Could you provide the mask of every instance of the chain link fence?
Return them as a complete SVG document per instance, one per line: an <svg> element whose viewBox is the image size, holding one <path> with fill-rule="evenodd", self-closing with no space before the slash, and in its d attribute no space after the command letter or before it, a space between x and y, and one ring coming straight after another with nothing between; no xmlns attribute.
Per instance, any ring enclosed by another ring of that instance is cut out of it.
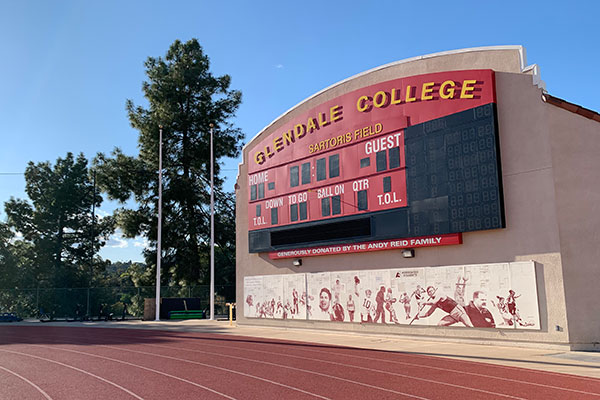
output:
<svg viewBox="0 0 600 400"><path fill-rule="evenodd" d="M126 307L126 318L142 318L144 311L144 299L149 298L155 298L156 286L145 286L143 287L98 287L76 288L44 288L18 289L0 289L0 313L9 312L17 313L21 318L38 318L42 313L55 318L98 318L102 315L108 315L113 314L115 318L122 318ZM200 286L161 286L161 298L199 298L203 309L209 309L210 286L206 285ZM215 315L226 313L226 303L235 301L235 285L215 285Z"/></svg>

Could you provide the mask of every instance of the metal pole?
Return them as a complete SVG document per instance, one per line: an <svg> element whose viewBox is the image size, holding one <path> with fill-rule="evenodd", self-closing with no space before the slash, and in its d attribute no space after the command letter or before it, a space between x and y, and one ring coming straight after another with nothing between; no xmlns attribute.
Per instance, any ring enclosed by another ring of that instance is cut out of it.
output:
<svg viewBox="0 0 600 400"><path fill-rule="evenodd" d="M162 128L162 124L159 128L159 175L158 190L159 194L158 205L158 222L157 245L157 260L156 283L155 315L155 321L160 321L160 300L161 266L161 245L162 223Z"/></svg>
<svg viewBox="0 0 600 400"><path fill-rule="evenodd" d="M88 286L90 287L92 286L93 274L94 261L95 251L95 204L96 180L96 171L94 168L93 173L93 184L92 207L92 218L91 241L91 247L90 270L89 282ZM89 288L88 290L88 295L86 311L86 316L90 316L91 314L89 298Z"/></svg>
<svg viewBox="0 0 600 400"><path fill-rule="evenodd" d="M213 124L210 124L210 178L211 194L210 203L211 225L211 230L210 247L211 251L210 258L210 320L214 320L214 299L215 295L214 290L214 167L213 144Z"/></svg>

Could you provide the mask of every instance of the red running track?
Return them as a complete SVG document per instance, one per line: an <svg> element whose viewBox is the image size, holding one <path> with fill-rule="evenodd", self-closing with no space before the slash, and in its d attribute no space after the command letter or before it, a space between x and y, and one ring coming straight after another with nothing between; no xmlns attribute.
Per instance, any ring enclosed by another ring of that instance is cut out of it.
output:
<svg viewBox="0 0 600 400"><path fill-rule="evenodd" d="M246 399L275 400L302 399L445 399L600 399L600 379L406 353L359 349L317 344L218 334L145 330L98 328L56 327L42 326L0 326L0 399Z"/></svg>

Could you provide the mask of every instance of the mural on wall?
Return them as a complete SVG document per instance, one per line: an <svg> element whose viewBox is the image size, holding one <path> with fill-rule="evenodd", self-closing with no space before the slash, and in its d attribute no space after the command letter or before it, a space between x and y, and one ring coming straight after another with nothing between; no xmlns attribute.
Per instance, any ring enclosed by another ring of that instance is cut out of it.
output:
<svg viewBox="0 0 600 400"><path fill-rule="evenodd" d="M287 275L275 275L244 277L244 295L245 299L244 308L244 316L250 318L289 319L307 319L307 309L306 274L291 274Z"/></svg>
<svg viewBox="0 0 600 400"><path fill-rule="evenodd" d="M297 319L362 323L434 326L455 326L483 328L540 329L534 261L508 263L374 270L348 271L249 277L244 278L245 303L244 315L249 318Z"/></svg>

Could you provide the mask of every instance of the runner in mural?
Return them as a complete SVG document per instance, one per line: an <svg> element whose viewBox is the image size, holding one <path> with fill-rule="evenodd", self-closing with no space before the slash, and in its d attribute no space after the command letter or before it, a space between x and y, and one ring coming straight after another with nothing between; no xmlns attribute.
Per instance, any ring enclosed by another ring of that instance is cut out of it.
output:
<svg viewBox="0 0 600 400"><path fill-rule="evenodd" d="M400 296L399 301L399 302L403 304L403 306L405 314L407 320L411 318L411 298L412 297L408 296L407 292L405 292Z"/></svg>
<svg viewBox="0 0 600 400"><path fill-rule="evenodd" d="M429 317L438 308L448 314L439 321L437 325L440 326L449 326L460 322L469 327L474 327L464 308L453 299L447 296L436 294L437 289L432 286L428 286L427 292L429 299L422 304L425 306L430 306L426 313L418 313L416 317L420 319Z"/></svg>
<svg viewBox="0 0 600 400"><path fill-rule="evenodd" d="M347 309L349 316L350 322L353 322L354 320L355 307L355 303L353 299L352 294L350 294L346 306L347 304Z"/></svg>
<svg viewBox="0 0 600 400"><path fill-rule="evenodd" d="M390 322L393 322L397 324L399 323L396 313L394 309L393 304L398 300L392 296L392 288L388 288L386 293L385 300L385 307L388 311L390 315Z"/></svg>
<svg viewBox="0 0 600 400"><path fill-rule="evenodd" d="M495 322L493 317L491 313L487 308L487 293L480 290L473 293L473 299L465 308L466 311L474 327L478 327L491 328L495 327Z"/></svg>

